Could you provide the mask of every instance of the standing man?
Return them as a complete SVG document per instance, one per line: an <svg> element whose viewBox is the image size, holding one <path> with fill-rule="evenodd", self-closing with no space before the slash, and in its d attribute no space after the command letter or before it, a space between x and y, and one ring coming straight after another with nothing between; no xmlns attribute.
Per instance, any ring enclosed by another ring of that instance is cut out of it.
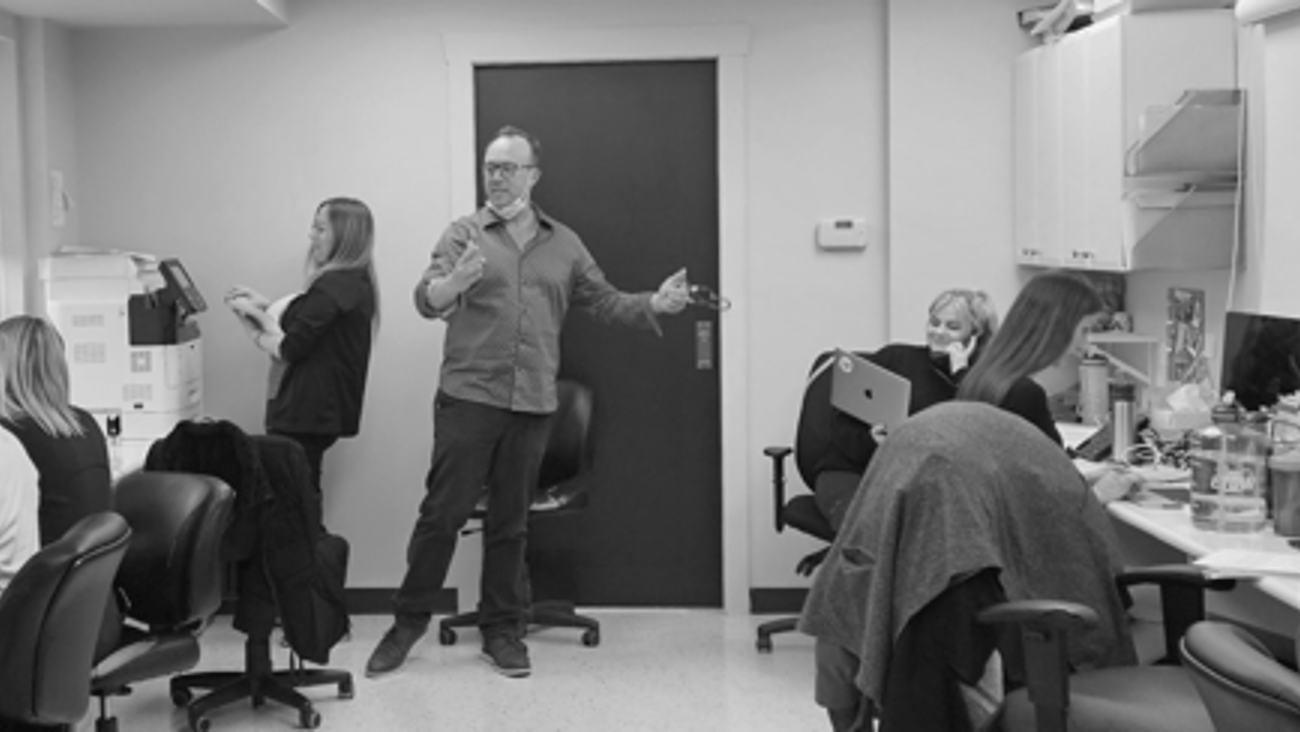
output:
<svg viewBox="0 0 1300 732"><path fill-rule="evenodd" d="M439 388L434 400L434 448L424 496L408 547L406 576L394 597L395 620L367 662L366 674L372 678L398 670L429 625L436 596L445 581L458 537L485 485L488 491L479 610L484 659L508 677L526 677L532 668L522 636L528 603L523 578L528 511L548 436L549 418L557 406L556 379L560 358L560 329L571 304L602 320L659 331L656 314L680 312L690 300L684 268L668 277L655 293L627 294L610 285L577 234L530 203L530 192L540 179L541 146L533 136L517 128L505 126L485 149L483 169L487 206L452 223L439 240L413 295L420 315L447 321Z"/></svg>

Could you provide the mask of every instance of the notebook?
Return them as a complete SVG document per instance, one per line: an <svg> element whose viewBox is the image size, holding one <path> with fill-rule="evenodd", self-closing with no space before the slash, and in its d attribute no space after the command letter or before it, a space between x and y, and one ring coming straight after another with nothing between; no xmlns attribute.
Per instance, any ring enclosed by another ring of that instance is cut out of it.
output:
<svg viewBox="0 0 1300 732"><path fill-rule="evenodd" d="M855 354L840 350L832 358L832 378L831 401L833 406L865 423L890 428L895 427L907 418L909 411L911 385L908 379Z"/></svg>

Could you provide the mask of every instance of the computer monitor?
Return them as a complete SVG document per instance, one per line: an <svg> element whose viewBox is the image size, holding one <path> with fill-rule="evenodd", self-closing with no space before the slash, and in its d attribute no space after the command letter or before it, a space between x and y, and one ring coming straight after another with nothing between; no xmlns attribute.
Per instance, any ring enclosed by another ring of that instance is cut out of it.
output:
<svg viewBox="0 0 1300 732"><path fill-rule="evenodd" d="M174 298L182 312L181 316L202 312L206 309L206 303L181 263L175 258L160 260L159 270L165 281L170 295Z"/></svg>
<svg viewBox="0 0 1300 732"><path fill-rule="evenodd" d="M1280 397L1300 391L1300 319L1240 312L1227 312L1225 324L1221 392L1232 391L1241 405L1250 411L1274 405Z"/></svg>

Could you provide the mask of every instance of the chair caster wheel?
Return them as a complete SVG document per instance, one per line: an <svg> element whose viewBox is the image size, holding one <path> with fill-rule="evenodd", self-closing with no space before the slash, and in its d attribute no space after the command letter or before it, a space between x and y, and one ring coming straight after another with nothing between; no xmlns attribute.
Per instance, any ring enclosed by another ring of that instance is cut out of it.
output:
<svg viewBox="0 0 1300 732"><path fill-rule="evenodd" d="M200 716L196 717L191 717L189 720L189 727L192 732L206 732L210 729L211 723L207 718Z"/></svg>
<svg viewBox="0 0 1300 732"><path fill-rule="evenodd" d="M340 699L353 699L355 694L354 685L350 678L339 682L338 687L338 695Z"/></svg>
<svg viewBox="0 0 1300 732"><path fill-rule="evenodd" d="M457 640L457 635L455 631L449 628L440 627L439 632L439 641L441 645L446 646L454 645Z"/></svg>
<svg viewBox="0 0 1300 732"><path fill-rule="evenodd" d="M320 715L313 707L307 706L300 711L300 726L306 729L315 729L319 727L322 720Z"/></svg>
<svg viewBox="0 0 1300 732"><path fill-rule="evenodd" d="M586 647L595 647L599 645L600 641L600 635L598 630L593 629L589 629L584 631L581 637L582 644Z"/></svg>
<svg viewBox="0 0 1300 732"><path fill-rule="evenodd" d="M185 687L173 687L170 691L171 702L177 707L182 707L186 706L192 701L193 695L190 689Z"/></svg>
<svg viewBox="0 0 1300 732"><path fill-rule="evenodd" d="M771 653L773 649L773 644L770 638L766 637L759 637L756 642L756 647L759 653Z"/></svg>

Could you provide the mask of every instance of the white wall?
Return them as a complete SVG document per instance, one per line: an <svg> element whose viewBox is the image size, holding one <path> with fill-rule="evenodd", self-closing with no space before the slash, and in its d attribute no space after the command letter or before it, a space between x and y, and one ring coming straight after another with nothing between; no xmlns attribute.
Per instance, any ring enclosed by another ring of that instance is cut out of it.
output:
<svg viewBox="0 0 1300 732"><path fill-rule="evenodd" d="M0 12L0 317L23 311L26 254L25 215L23 200L23 175L19 91L19 43L18 22L13 16Z"/></svg>
<svg viewBox="0 0 1300 732"><path fill-rule="evenodd" d="M441 34L482 30L746 24L752 46L747 61L747 190L745 286L750 353L732 368L748 370L745 429L724 425L726 435L749 434L747 475L728 477L753 496L751 576L739 580L757 586L795 585L791 569L805 545L772 532L766 466L760 446L791 439L799 393L810 356L830 343L871 346L884 341L885 261L884 4L842 0L816 0L795 5L777 0L656 3L578 1L542 9L526 2L415 2L318 0L295 5L285 30L76 30L72 39L80 224L83 244L179 255L212 301L237 282L277 295L296 286L312 209L323 198L344 193L365 199L376 212L384 321L375 352L361 437L332 449L326 469L327 523L353 540L350 585L389 588L399 580L414 510L420 497L431 436L429 407L440 353L441 328L414 315L408 293L450 211L446 70ZM254 429L260 427L264 362L246 342L236 323L218 308L204 318L207 411ZM811 236L817 218L860 214L873 224L873 244L866 253L830 255L815 251ZM452 581L473 580L475 568L457 564Z"/></svg>
<svg viewBox="0 0 1300 732"><path fill-rule="evenodd" d="M75 207L68 211L62 224L56 226L52 217L51 171L62 171L69 200L75 201L78 196L77 183L75 118L69 31L57 24L41 20L25 18L19 21L20 55L20 92L22 99L22 131L27 251L27 285L24 299L29 310L41 311L37 301L40 296L34 275L38 260L66 244L77 244L80 239L77 211Z"/></svg>
<svg viewBox="0 0 1300 732"><path fill-rule="evenodd" d="M1261 174L1263 191L1262 211L1255 223L1261 226L1263 260L1255 275L1258 288L1258 301L1252 310L1300 318L1300 288L1296 285L1300 276L1300 208L1296 202L1296 192L1300 190L1300 87L1296 82L1296 70L1300 68L1300 13L1293 12L1276 18L1264 25L1263 32L1260 75L1266 88L1263 94L1263 156Z"/></svg>
<svg viewBox="0 0 1300 732"><path fill-rule="evenodd" d="M1016 10L1043 4L1032 0L965 1L961 0L893 0L889 5L889 164L890 280L889 333L891 340L919 342L929 302L944 288L962 287L986 290L1004 314L1028 272L1018 272L1013 263L1012 110L1012 64L1017 54L1031 47L1031 39L1016 23Z"/></svg>

